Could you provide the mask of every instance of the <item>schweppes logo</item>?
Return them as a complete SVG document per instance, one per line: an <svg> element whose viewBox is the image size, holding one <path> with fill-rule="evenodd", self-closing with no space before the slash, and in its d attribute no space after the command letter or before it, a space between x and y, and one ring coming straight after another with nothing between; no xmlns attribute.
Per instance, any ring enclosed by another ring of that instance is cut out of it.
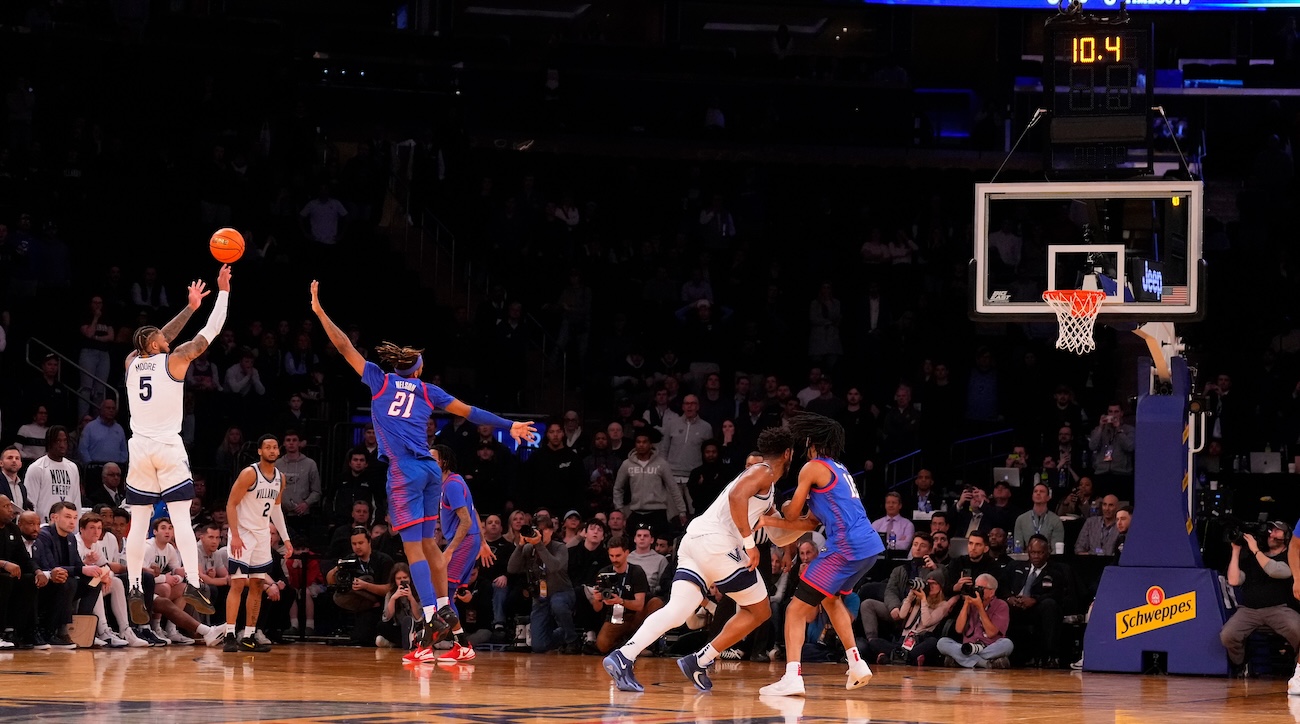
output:
<svg viewBox="0 0 1300 724"><path fill-rule="evenodd" d="M1118 612L1116 616L1116 640L1122 639L1179 623L1192 620L1196 617L1196 593L1193 591L1167 599L1161 586L1153 586L1146 591L1146 605Z"/></svg>

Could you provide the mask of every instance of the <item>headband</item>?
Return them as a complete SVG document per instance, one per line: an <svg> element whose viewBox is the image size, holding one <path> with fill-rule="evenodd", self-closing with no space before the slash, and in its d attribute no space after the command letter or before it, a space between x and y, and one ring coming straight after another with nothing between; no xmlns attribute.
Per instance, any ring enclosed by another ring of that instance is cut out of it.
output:
<svg viewBox="0 0 1300 724"><path fill-rule="evenodd" d="M417 355L417 357L411 365L406 367L396 367L395 365L394 371L401 376L405 377L409 377L422 367L423 362L422 355Z"/></svg>

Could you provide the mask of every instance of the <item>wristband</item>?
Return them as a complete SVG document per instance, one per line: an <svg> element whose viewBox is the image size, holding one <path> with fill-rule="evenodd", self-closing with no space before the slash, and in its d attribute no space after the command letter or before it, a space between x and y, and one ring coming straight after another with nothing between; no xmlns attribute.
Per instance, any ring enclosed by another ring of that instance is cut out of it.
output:
<svg viewBox="0 0 1300 724"><path fill-rule="evenodd" d="M747 550L755 548L756 546L753 534L751 534L743 538L743 547Z"/></svg>

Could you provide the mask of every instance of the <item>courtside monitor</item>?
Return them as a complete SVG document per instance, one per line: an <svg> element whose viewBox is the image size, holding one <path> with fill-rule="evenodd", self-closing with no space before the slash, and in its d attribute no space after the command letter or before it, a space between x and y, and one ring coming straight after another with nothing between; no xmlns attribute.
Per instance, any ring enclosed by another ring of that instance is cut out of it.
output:
<svg viewBox="0 0 1300 724"><path fill-rule="evenodd" d="M1048 290L1094 290L1102 293L1098 318L1103 322L1192 321L1201 317L1205 267L1202 258L1202 184L1197 181L1161 181L977 184L975 191L975 246L971 268L973 297L972 318L984 321L1045 321L1056 314L1043 297Z"/></svg>

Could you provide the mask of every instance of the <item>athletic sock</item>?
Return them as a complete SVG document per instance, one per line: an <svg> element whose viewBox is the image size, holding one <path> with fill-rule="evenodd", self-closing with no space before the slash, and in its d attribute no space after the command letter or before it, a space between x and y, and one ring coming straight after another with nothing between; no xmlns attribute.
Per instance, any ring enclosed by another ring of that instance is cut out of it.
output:
<svg viewBox="0 0 1300 724"><path fill-rule="evenodd" d="M797 661L792 662L788 662L786 668L786 676L801 676L801 663Z"/></svg>
<svg viewBox="0 0 1300 724"><path fill-rule="evenodd" d="M714 648L712 644L708 644L696 654L698 662L701 666L706 666L717 658L719 652Z"/></svg>
<svg viewBox="0 0 1300 724"><path fill-rule="evenodd" d="M422 607L423 612L425 621L432 621L433 617L436 613L437 607L436 605L426 605Z"/></svg>
<svg viewBox="0 0 1300 724"><path fill-rule="evenodd" d="M256 628L251 626L245 626L242 634L242 638L249 638L253 637L256 630Z"/></svg>
<svg viewBox="0 0 1300 724"><path fill-rule="evenodd" d="M858 648L856 646L846 649L846 656L850 666L858 662L862 661Z"/></svg>
<svg viewBox="0 0 1300 724"><path fill-rule="evenodd" d="M438 597L437 600L436 607L439 609L450 605L450 597Z"/></svg>

